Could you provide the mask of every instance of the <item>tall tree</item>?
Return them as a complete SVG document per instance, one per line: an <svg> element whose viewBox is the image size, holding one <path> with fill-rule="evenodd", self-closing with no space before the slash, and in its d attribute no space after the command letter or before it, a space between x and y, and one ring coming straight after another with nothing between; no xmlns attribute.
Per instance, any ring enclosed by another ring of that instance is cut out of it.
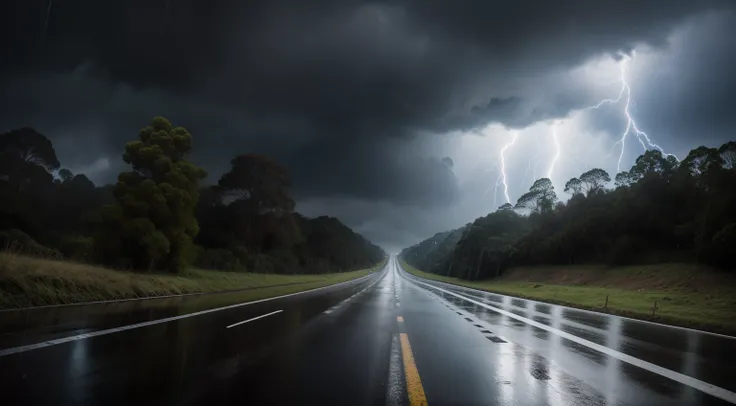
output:
<svg viewBox="0 0 736 406"><path fill-rule="evenodd" d="M295 204L289 193L291 182L287 169L266 156L255 154L245 154L232 159L232 169L222 176L217 185L227 199L235 199L228 205L235 227L234 233L237 243L258 251L268 251L292 246L300 240L299 230L292 215Z"/></svg>
<svg viewBox="0 0 736 406"><path fill-rule="evenodd" d="M680 162L680 169L685 171L686 173L695 178L698 178L710 168L717 166L721 166L724 164L724 160L719 152L718 148L710 148L703 146L698 147L698 148L691 150L689 154Z"/></svg>
<svg viewBox="0 0 736 406"><path fill-rule="evenodd" d="M726 143L719 147L718 151L722 158L724 162L724 167L727 169L736 170L736 141L731 141Z"/></svg>
<svg viewBox="0 0 736 406"><path fill-rule="evenodd" d="M676 157L669 155L664 155L660 150L648 150L642 155L638 157L629 172L630 176L636 181L641 179L648 174L652 174L667 175L671 174L678 165L678 162Z"/></svg>
<svg viewBox="0 0 736 406"><path fill-rule="evenodd" d="M572 178L566 183L564 188L564 192L571 194L573 196L577 195L582 193L583 187L583 185L580 179L576 178Z"/></svg>
<svg viewBox="0 0 736 406"><path fill-rule="evenodd" d="M231 162L232 169L221 177L218 184L225 195L243 201L243 207L250 213L259 214L270 212L279 214L293 211L295 203L291 197L288 190L291 185L290 177L287 169L266 156L255 154L246 154L235 157Z"/></svg>
<svg viewBox="0 0 736 406"><path fill-rule="evenodd" d="M505 203L498 208L497 211L509 211L514 209L514 206L509 203Z"/></svg>
<svg viewBox="0 0 736 406"><path fill-rule="evenodd" d="M70 180L74 177L74 174L69 169L63 168L58 171L58 175L60 179L64 182L66 182Z"/></svg>
<svg viewBox="0 0 736 406"><path fill-rule="evenodd" d="M614 182L617 187L628 187L637 181L636 180L628 171L624 171L616 174Z"/></svg>
<svg viewBox="0 0 736 406"><path fill-rule="evenodd" d="M604 170L599 168L595 168L583 173L580 177L580 181L582 185L582 189L586 195L590 195L602 189L605 185L611 181L610 175Z"/></svg>
<svg viewBox="0 0 736 406"><path fill-rule="evenodd" d="M520 197L517 201L515 208L520 209L529 209L533 212L547 213L552 211L557 200L557 197L550 179L546 178L541 178L534 182L529 191Z"/></svg>
<svg viewBox="0 0 736 406"><path fill-rule="evenodd" d="M186 251L191 249L193 237L197 235L199 228L193 212L199 197L199 181L206 176L205 171L184 159L191 149L192 137L184 127L175 127L164 117L156 117L140 131L138 140L127 143L123 157L124 161L132 166L133 170L119 175L114 193L117 205L108 206L103 214L108 230L103 229L98 239L108 260L123 257L128 258L132 266L151 270L157 269L179 272L185 265Z"/></svg>
<svg viewBox="0 0 736 406"><path fill-rule="evenodd" d="M47 184L52 181L51 172L59 168L60 164L50 139L30 128L21 128L0 135L0 180L8 181L17 191L29 184Z"/></svg>

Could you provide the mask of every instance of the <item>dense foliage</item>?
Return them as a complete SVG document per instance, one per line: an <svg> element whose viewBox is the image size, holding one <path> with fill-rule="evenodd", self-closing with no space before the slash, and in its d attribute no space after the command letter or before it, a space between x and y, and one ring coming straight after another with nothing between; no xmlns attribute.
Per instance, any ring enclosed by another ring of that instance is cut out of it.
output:
<svg viewBox="0 0 736 406"><path fill-rule="evenodd" d="M0 249L11 249L29 254L101 263L134 270L179 272L189 265L224 270L289 273L314 273L344 271L372 266L384 258L383 251L335 219L327 217L308 219L294 212L294 202L289 193L290 179L287 169L267 157L253 154L240 155L231 160L232 168L213 186L201 186L207 173L186 159L193 145L193 137L182 127L175 127L166 119L158 117L140 131L138 139L126 144L122 160L131 166L131 171L119 173L117 184L97 187L83 174L75 174L62 167L50 139L28 127L0 135Z"/></svg>
<svg viewBox="0 0 736 406"><path fill-rule="evenodd" d="M104 262L116 265L130 266L135 269L159 269L177 273L185 267L187 252L192 250L192 240L200 230L194 214L194 209L199 199L199 181L207 176L205 171L186 160L185 156L191 150L192 136L182 127L173 127L169 121L159 116L140 131L139 140L130 142L125 146L124 161L132 166L133 171L120 173L114 192L117 203L104 207L101 212L102 220L95 241L98 255Z"/></svg>
<svg viewBox="0 0 736 406"><path fill-rule="evenodd" d="M462 228L449 233L441 233L401 252L402 257L412 265L429 272L469 279L493 278L511 266L551 264L628 264L678 261L703 263L731 270L736 267L736 142L730 142L718 148L698 147L681 161L655 150L648 151L638 158L630 170L616 174L613 189L607 189L612 180L606 171L596 168L568 181L564 190L571 195L566 203L560 202L549 179L539 179L518 200L515 206L508 204Z"/></svg>

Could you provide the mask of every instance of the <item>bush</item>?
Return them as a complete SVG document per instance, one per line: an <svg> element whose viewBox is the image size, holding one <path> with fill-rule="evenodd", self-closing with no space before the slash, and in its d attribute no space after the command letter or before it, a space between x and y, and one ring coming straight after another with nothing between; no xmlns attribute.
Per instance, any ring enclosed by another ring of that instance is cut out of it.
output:
<svg viewBox="0 0 736 406"><path fill-rule="evenodd" d="M704 259L706 263L724 268L731 268L732 271L736 262L736 222L728 224L715 234L711 242L706 249L707 254Z"/></svg>
<svg viewBox="0 0 736 406"><path fill-rule="evenodd" d="M198 255L196 263L197 266L204 269L214 269L232 271L241 271L245 269L241 262L230 250L224 249L210 249L208 250L204 250Z"/></svg>
<svg viewBox="0 0 736 406"><path fill-rule="evenodd" d="M0 230L0 250L7 250L27 255L46 258L59 259L63 257L60 252L40 244L23 231L15 229L9 229L5 230Z"/></svg>
<svg viewBox="0 0 736 406"><path fill-rule="evenodd" d="M61 238L59 249L65 257L76 261L87 262L91 260L92 258L94 246L94 240L88 237L70 236L65 236Z"/></svg>

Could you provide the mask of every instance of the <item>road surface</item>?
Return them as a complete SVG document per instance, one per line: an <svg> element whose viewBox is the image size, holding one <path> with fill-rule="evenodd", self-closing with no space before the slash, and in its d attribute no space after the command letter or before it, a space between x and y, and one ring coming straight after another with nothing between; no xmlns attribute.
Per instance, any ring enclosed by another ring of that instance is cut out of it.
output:
<svg viewBox="0 0 736 406"><path fill-rule="evenodd" d="M278 298L244 303L234 294L0 312L0 404L107 405L113 404L204 405L236 404L375 405L457 404L512 405L718 405L735 403L736 339L503 296L416 278L401 269L394 256L383 270L355 281Z"/></svg>

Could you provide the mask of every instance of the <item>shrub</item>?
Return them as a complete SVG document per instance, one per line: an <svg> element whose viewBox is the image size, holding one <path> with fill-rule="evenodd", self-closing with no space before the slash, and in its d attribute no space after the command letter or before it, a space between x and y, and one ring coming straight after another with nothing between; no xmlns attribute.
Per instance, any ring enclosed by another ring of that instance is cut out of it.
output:
<svg viewBox="0 0 736 406"><path fill-rule="evenodd" d="M208 250L203 250L199 255L196 262L198 267L206 269L214 269L232 271L236 271L245 270L239 259L229 250L225 249L210 249Z"/></svg>
<svg viewBox="0 0 736 406"><path fill-rule="evenodd" d="M23 231L15 229L9 229L5 230L0 230L0 250L7 250L27 255L46 258L61 259L62 255L59 251L52 249L41 244L36 241Z"/></svg>
<svg viewBox="0 0 736 406"><path fill-rule="evenodd" d="M61 240L59 249L66 258L75 260L76 261L86 262L91 261L94 247L94 240L88 237L72 236L64 236Z"/></svg>

